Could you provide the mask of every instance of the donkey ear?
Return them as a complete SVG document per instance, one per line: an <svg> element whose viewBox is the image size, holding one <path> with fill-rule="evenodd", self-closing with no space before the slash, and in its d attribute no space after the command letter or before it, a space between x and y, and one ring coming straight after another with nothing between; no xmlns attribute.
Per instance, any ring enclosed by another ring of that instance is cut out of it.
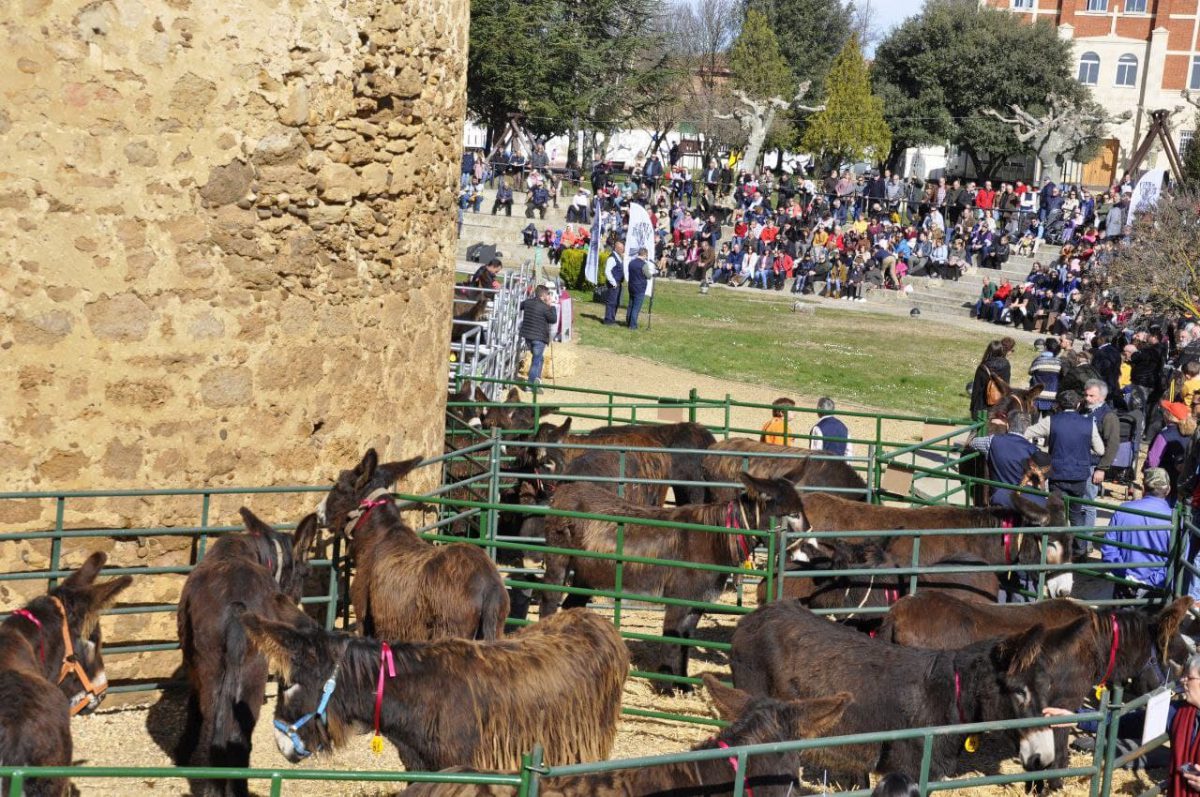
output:
<svg viewBox="0 0 1200 797"><path fill-rule="evenodd" d="M1025 397L1025 403L1028 404L1037 398L1043 391L1045 386L1042 383L1029 388L1026 392Z"/></svg>
<svg viewBox="0 0 1200 797"><path fill-rule="evenodd" d="M1193 604L1192 598L1188 596L1183 596L1164 607L1158 614L1156 619L1157 631L1157 641L1160 651L1167 650L1173 638L1177 635Z"/></svg>
<svg viewBox="0 0 1200 797"><path fill-rule="evenodd" d="M318 519L316 513L310 513L301 520L296 529L293 536L293 560L297 562L306 562L318 531Z"/></svg>
<svg viewBox="0 0 1200 797"><path fill-rule="evenodd" d="M378 454L374 448L369 448L361 461L354 471L355 483L355 490L361 490L371 480L378 465Z"/></svg>
<svg viewBox="0 0 1200 797"><path fill-rule="evenodd" d="M423 461L423 457L418 456L407 460L383 464L378 467L378 472L384 479L386 485L393 485L405 476L415 468Z"/></svg>
<svg viewBox="0 0 1200 797"><path fill-rule="evenodd" d="M251 510L246 507L240 507L239 512L247 532L257 535L268 535L273 532L273 528L264 522L254 514Z"/></svg>
<svg viewBox="0 0 1200 797"><path fill-rule="evenodd" d="M573 418L568 417L564 423L557 427L553 439L549 442L561 442L570 432Z"/></svg>
<svg viewBox="0 0 1200 797"><path fill-rule="evenodd" d="M1016 677L1031 667L1039 659L1045 639L1045 629L1043 625L1039 624L1024 631L1001 640L996 650L999 657L1001 666L1005 668L1009 677Z"/></svg>
<svg viewBox="0 0 1200 797"><path fill-rule="evenodd" d="M300 630L289 624L272 621L253 613L244 613L240 619L250 639L267 660L271 671L281 675L288 681L292 680L292 666L297 654L305 649L310 642Z"/></svg>
<svg viewBox="0 0 1200 797"><path fill-rule="evenodd" d="M702 680L721 718L728 721L734 721L739 717L746 704L751 700L751 695L737 688L724 686L712 673L703 673Z"/></svg>
<svg viewBox="0 0 1200 797"><path fill-rule="evenodd" d="M1025 525L1038 527L1047 526L1050 518L1050 512L1048 506L1043 506L1036 501L1019 492L1013 491L1011 498L1014 507L1022 517Z"/></svg>
<svg viewBox="0 0 1200 797"><path fill-rule="evenodd" d="M850 692L839 692L833 696L805 700L789 701L789 705L795 709L792 725L792 738L816 738L824 735L840 722L845 711L855 699Z"/></svg>
<svg viewBox="0 0 1200 797"><path fill-rule="evenodd" d="M91 635L92 631L99 620L100 613L114 603L118 595L132 584L133 578L129 574L100 584L93 585L87 592L87 605L80 631L81 636L85 638Z"/></svg>
<svg viewBox="0 0 1200 797"><path fill-rule="evenodd" d="M487 402L491 399L487 395L481 388L477 386L474 391L474 402Z"/></svg>
<svg viewBox="0 0 1200 797"><path fill-rule="evenodd" d="M107 560L107 554L101 551L96 551L90 555L81 567L73 573L63 582L62 587L73 588L84 588L91 585Z"/></svg>
<svg viewBox="0 0 1200 797"><path fill-rule="evenodd" d="M504 403L515 404L520 404L521 403L520 391L515 387L511 387L505 397Z"/></svg>

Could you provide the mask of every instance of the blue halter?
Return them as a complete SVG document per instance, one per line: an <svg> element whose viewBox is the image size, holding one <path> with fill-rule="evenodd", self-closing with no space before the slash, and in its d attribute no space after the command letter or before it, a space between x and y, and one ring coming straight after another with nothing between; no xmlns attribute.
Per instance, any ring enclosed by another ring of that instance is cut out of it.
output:
<svg viewBox="0 0 1200 797"><path fill-rule="evenodd" d="M336 688L340 664L340 660L335 666L330 678L324 684L320 701L315 711L306 714L290 725L278 719L274 719L274 725L277 730L287 735L297 755L301 758L308 758L312 753L306 749L298 733L301 728L315 717L319 717L322 723L326 722L327 707L331 697Z"/></svg>

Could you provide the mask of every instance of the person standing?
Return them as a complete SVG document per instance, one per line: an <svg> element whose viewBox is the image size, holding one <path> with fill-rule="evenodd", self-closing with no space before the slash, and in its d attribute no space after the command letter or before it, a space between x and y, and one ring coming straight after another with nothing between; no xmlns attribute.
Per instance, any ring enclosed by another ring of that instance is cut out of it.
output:
<svg viewBox="0 0 1200 797"><path fill-rule="evenodd" d="M619 307L622 289L625 278L624 259L624 242L620 239L614 243L612 251L605 262L605 277L608 288L608 293L606 297L606 307L603 325L616 325L616 314Z"/></svg>
<svg viewBox="0 0 1200 797"><path fill-rule="evenodd" d="M985 454L993 481L1019 487L1024 479L1028 460L1039 453L1037 446L1025 438L1024 433L1029 425L1029 417L1025 412L1016 411L1009 414L1006 433L976 437L970 441L970 447ZM990 491L989 504L1013 509L1012 490L1004 488L996 488Z"/></svg>
<svg viewBox="0 0 1200 797"><path fill-rule="evenodd" d="M540 392L540 379L543 366L545 349L550 340L550 330L558 319L551 289L543 285L536 287L535 295L525 300L521 306L522 318L519 332L532 353L532 358L528 374L528 382L532 392Z"/></svg>
<svg viewBox="0 0 1200 797"><path fill-rule="evenodd" d="M1166 577L1166 561L1170 547L1170 528L1161 528L1164 524L1169 526L1172 509L1166 498L1171 488L1171 480L1167 472L1160 468L1148 468L1143 475L1144 497L1121 504L1108 523L1112 527L1137 527L1160 526L1155 529L1148 528L1144 530L1128 529L1109 531L1105 536L1108 541L1131 545L1158 553L1116 547L1107 543L1100 545L1101 560L1105 562L1138 565L1126 569L1109 571L1116 577L1135 582L1143 586L1115 585L1114 596L1120 598L1140 598L1163 588ZM1158 514L1165 517L1158 518L1146 516L1143 512Z"/></svg>
<svg viewBox="0 0 1200 797"><path fill-rule="evenodd" d="M1111 469L1120 445L1120 423L1117 413L1107 401L1109 389L1105 381L1097 378L1086 382L1084 388L1085 416L1092 420L1104 443L1104 454L1092 456L1092 473L1085 490L1085 496L1090 501L1095 501L1099 496L1107 472ZM1086 506L1084 509L1086 526L1096 526L1096 506Z"/></svg>
<svg viewBox="0 0 1200 797"><path fill-rule="evenodd" d="M629 329L638 329L638 316L644 300L649 280L647 273L648 269L648 250L644 248L638 250L637 256L630 261L628 272L628 284L629 302L627 310L627 325Z"/></svg>
<svg viewBox="0 0 1200 797"><path fill-rule="evenodd" d="M836 408L835 403L830 397L821 397L816 404L820 420L809 430L810 442L810 450L822 452L838 456L853 456L853 448L849 440L850 434L847 425L834 415Z"/></svg>
<svg viewBox="0 0 1200 797"><path fill-rule="evenodd" d="M1060 391L1057 397L1059 412L1043 419L1026 430L1025 437L1029 439L1046 438L1051 459L1050 491L1054 494L1075 498L1085 498L1086 486L1092 474L1092 454L1101 455L1105 452L1103 440L1093 421L1078 412L1081 396L1073 390ZM1070 507L1070 525L1081 526L1085 523L1084 507L1074 501ZM1075 560L1087 558L1087 542L1076 538L1074 545Z"/></svg>

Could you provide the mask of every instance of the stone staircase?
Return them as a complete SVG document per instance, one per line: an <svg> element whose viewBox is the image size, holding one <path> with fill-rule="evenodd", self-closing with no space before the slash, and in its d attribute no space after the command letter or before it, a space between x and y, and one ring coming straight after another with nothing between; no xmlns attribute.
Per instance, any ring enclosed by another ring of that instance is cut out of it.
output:
<svg viewBox="0 0 1200 797"><path fill-rule="evenodd" d="M960 322L967 318L980 292L982 276L985 272L997 280L1008 278L1015 286L1023 283L1035 260L1045 263L1052 262L1058 253L1058 247L1046 247L1040 250L1037 259L1013 255L1001 270L969 269L958 281L909 276L905 279L915 290L910 294L887 290L872 290L867 295L866 306L897 313L909 313L913 307L920 309L922 318L954 320ZM559 197L559 209L549 207L545 219L525 218L525 193L516 191L512 217L490 214L493 191L484 191L485 200L480 213L464 211L457 253L459 262L465 267L468 249L477 242L497 246L508 267L515 267L535 257L535 250L524 245L521 232L531 220L540 232L546 228L561 229L566 225L565 213L571 198ZM553 275L557 269L550 265L542 249L536 252L541 269ZM821 302L837 307L835 302Z"/></svg>

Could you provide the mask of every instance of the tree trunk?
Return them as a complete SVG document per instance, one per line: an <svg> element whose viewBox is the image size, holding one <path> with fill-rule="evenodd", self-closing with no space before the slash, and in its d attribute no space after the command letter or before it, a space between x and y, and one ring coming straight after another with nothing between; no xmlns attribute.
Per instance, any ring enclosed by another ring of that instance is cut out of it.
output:
<svg viewBox="0 0 1200 797"><path fill-rule="evenodd" d="M768 111L765 118L759 117L751 117L752 126L749 134L747 147L743 162L743 169L752 172L755 168L768 132L775 118L776 109L772 106Z"/></svg>

